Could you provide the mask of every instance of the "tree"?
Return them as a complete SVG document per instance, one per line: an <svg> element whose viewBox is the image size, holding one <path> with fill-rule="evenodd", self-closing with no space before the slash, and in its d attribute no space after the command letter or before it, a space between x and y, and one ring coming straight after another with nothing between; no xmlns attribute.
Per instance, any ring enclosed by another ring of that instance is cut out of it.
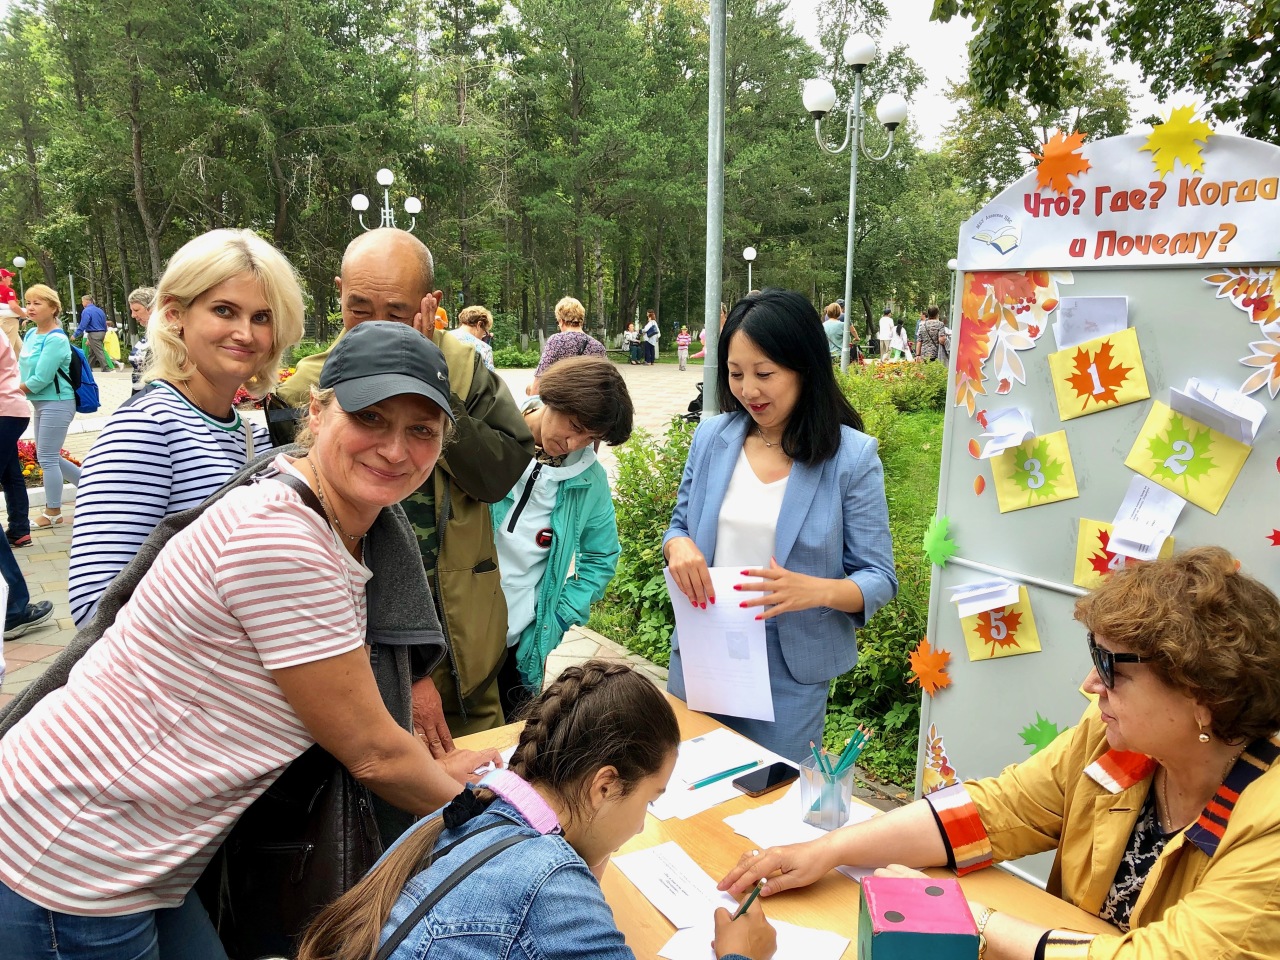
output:
<svg viewBox="0 0 1280 960"><path fill-rule="evenodd" d="M959 105L957 115L944 131L943 148L955 161L957 173L980 205L1035 166L1030 152L1038 150L1056 130L1084 133L1089 140L1119 135L1129 130L1131 115L1127 86L1106 70L1105 61L1098 53L1076 53L1075 66L1084 80L1083 89L1062 108L1037 107L1022 95L1010 95L1003 108L985 105L969 83L952 84L947 97Z"/></svg>
<svg viewBox="0 0 1280 960"><path fill-rule="evenodd" d="M1010 94L1023 94L1034 105L1058 109L1085 88L1086 78L1069 52L1070 40L1092 40L1096 31L1105 32L1117 57L1126 56L1138 65L1156 96L1165 97L1185 86L1197 92L1221 122L1241 121L1245 134L1280 144L1280 4L1280 0L1114 0L1077 0L1069 4L1048 0L935 0L932 18L946 22L958 15L972 18L978 31L970 45L969 81L979 98L988 106L1003 106Z"/></svg>

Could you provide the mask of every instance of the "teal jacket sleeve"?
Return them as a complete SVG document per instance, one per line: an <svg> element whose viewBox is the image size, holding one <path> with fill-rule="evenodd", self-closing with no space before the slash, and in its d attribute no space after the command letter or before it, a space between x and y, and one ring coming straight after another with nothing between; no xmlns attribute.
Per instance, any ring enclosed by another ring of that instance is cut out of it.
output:
<svg viewBox="0 0 1280 960"><path fill-rule="evenodd" d="M70 342L67 336L55 333L44 336L34 370L26 382L29 394L39 394L55 384L60 369L69 369L71 354ZM64 381L57 388L65 393L65 399L74 399L74 392L68 383Z"/></svg>
<svg viewBox="0 0 1280 960"><path fill-rule="evenodd" d="M566 625L585 624L589 618L591 604L602 597L616 570L621 551L618 537L615 511L603 468L597 463L591 469L593 474L586 515L582 520L574 562L574 575L567 580L555 612Z"/></svg>

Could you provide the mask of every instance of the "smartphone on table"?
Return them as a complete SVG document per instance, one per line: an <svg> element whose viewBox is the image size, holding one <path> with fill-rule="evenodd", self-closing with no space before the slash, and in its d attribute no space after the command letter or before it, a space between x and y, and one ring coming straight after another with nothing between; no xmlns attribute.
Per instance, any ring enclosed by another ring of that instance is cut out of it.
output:
<svg viewBox="0 0 1280 960"><path fill-rule="evenodd" d="M768 793L794 782L798 777L798 769L789 763L780 761L749 772L733 780L732 786L751 797L757 797Z"/></svg>

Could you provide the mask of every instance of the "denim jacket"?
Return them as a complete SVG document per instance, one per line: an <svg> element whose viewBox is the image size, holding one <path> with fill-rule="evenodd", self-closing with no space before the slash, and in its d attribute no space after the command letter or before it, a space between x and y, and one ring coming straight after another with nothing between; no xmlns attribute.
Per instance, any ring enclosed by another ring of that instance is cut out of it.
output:
<svg viewBox="0 0 1280 960"><path fill-rule="evenodd" d="M452 871L479 851L507 837L522 834L530 838L487 861L445 895L394 951L390 960L573 960L634 960L593 873L562 835L540 835L511 804L498 798L482 814L455 830L445 830L436 847L442 847L499 820L507 822L464 842L407 883L381 932L384 943L408 914Z"/></svg>

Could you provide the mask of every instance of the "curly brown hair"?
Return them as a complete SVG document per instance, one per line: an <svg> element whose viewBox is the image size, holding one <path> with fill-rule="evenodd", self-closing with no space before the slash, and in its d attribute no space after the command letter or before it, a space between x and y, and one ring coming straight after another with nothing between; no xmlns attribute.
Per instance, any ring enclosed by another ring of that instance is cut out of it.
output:
<svg viewBox="0 0 1280 960"><path fill-rule="evenodd" d="M1226 742L1248 741L1273 735L1280 727L1280 599L1259 581L1241 572L1233 555L1219 547L1198 547L1165 559L1125 567L1108 576L1101 586L1075 603L1075 618L1098 636L1152 659L1150 666L1164 682L1187 693L1211 712L1213 735Z"/></svg>

